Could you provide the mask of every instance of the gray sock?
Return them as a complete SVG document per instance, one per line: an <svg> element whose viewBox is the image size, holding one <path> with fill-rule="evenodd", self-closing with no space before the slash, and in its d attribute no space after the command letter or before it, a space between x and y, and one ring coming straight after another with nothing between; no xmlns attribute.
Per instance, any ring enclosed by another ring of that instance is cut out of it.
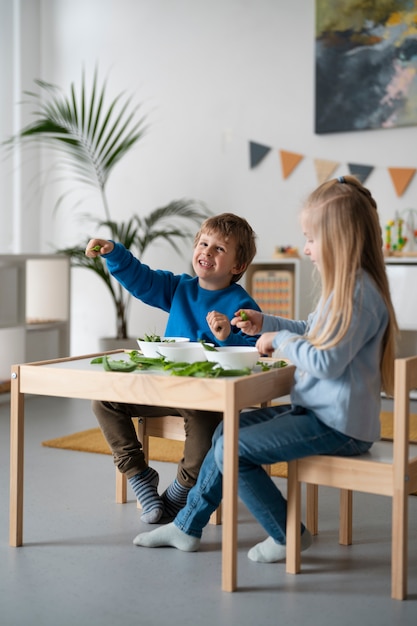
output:
<svg viewBox="0 0 417 626"><path fill-rule="evenodd" d="M138 534L133 541L134 544L138 546L149 547L156 547L167 546L174 547L180 550L188 552L198 551L201 539L188 535L179 529L171 522L152 531Z"/></svg>
<svg viewBox="0 0 417 626"><path fill-rule="evenodd" d="M158 493L157 489L159 482L159 475L153 468L148 468L142 472L128 479L129 482L142 508L143 512L141 516L141 520L146 523L157 523L162 516L164 510L162 500Z"/></svg>
<svg viewBox="0 0 417 626"><path fill-rule="evenodd" d="M164 515L168 517L174 518L181 509L185 506L189 489L183 486L175 479L164 492L161 497L164 507Z"/></svg>
<svg viewBox="0 0 417 626"><path fill-rule="evenodd" d="M270 536L262 542L259 543L249 550L248 557L251 561L266 563L271 563L285 560L286 556L286 545L278 543ZM301 537L301 551L307 550L312 545L312 536L306 527Z"/></svg>

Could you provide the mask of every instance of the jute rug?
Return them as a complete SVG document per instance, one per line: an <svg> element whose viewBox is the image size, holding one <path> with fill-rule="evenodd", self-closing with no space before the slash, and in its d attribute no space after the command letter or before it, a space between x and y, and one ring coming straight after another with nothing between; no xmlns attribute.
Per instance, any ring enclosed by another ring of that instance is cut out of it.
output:
<svg viewBox="0 0 417 626"><path fill-rule="evenodd" d="M86 452L104 454L110 454L110 450L99 428L95 428L42 442L43 446L62 449ZM150 459L159 461L177 463L182 458L183 442L166 439L149 437L149 451ZM393 421L391 412L381 412L381 430L382 438L388 440L392 439L393 433ZM417 443L417 413L410 415L410 441ZM272 466L272 476L287 477L287 463L278 463Z"/></svg>

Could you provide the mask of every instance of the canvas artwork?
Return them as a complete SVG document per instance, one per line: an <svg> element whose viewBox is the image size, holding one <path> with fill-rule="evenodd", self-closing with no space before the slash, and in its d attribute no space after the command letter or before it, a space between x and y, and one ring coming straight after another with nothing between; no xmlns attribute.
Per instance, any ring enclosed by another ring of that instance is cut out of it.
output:
<svg viewBox="0 0 417 626"><path fill-rule="evenodd" d="M316 0L316 36L315 40L316 92L315 133L325 133L390 128L417 124L417 0Z"/></svg>

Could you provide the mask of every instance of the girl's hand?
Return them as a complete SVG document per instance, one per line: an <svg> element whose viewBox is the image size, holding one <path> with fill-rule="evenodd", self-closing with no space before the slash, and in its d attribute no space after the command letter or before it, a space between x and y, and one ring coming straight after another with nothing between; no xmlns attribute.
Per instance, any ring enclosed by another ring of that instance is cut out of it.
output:
<svg viewBox="0 0 417 626"><path fill-rule="evenodd" d="M230 322L226 315L220 313L216 311L212 311L207 314L206 319L207 322L211 331L214 335L219 341L225 341L228 337L231 331Z"/></svg>
<svg viewBox="0 0 417 626"><path fill-rule="evenodd" d="M235 317L231 321L232 325L236 326L246 334L251 335L255 335L260 334L262 328L263 320L263 316L262 312L254 310L248 309L240 309L235 313Z"/></svg>
<svg viewBox="0 0 417 626"><path fill-rule="evenodd" d="M86 256L92 258L105 254L110 253L114 248L113 242L107 240L94 238L89 241L86 248L85 253Z"/></svg>
<svg viewBox="0 0 417 626"><path fill-rule="evenodd" d="M273 341L277 334L276 332L266 332L268 333L263 333L256 343L256 347L260 354L266 354L267 356L271 356L275 349L273 346Z"/></svg>

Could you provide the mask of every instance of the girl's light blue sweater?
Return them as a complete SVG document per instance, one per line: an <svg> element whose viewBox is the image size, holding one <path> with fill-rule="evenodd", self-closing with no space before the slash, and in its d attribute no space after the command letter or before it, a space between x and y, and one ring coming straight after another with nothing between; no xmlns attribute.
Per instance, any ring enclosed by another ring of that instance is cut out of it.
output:
<svg viewBox="0 0 417 626"><path fill-rule="evenodd" d="M379 291L370 276L364 272L359 277L355 289L352 321L348 332L339 344L329 349L321 350L313 346L305 335L308 328L312 328L316 322L316 312L311 313L307 321L296 321L270 316L264 316L262 332L279 331L272 344L297 367L291 395L292 403L312 410L325 424L349 436L365 441L376 441L380 435L381 385L380 364L383 336L389 320L388 310Z"/></svg>

